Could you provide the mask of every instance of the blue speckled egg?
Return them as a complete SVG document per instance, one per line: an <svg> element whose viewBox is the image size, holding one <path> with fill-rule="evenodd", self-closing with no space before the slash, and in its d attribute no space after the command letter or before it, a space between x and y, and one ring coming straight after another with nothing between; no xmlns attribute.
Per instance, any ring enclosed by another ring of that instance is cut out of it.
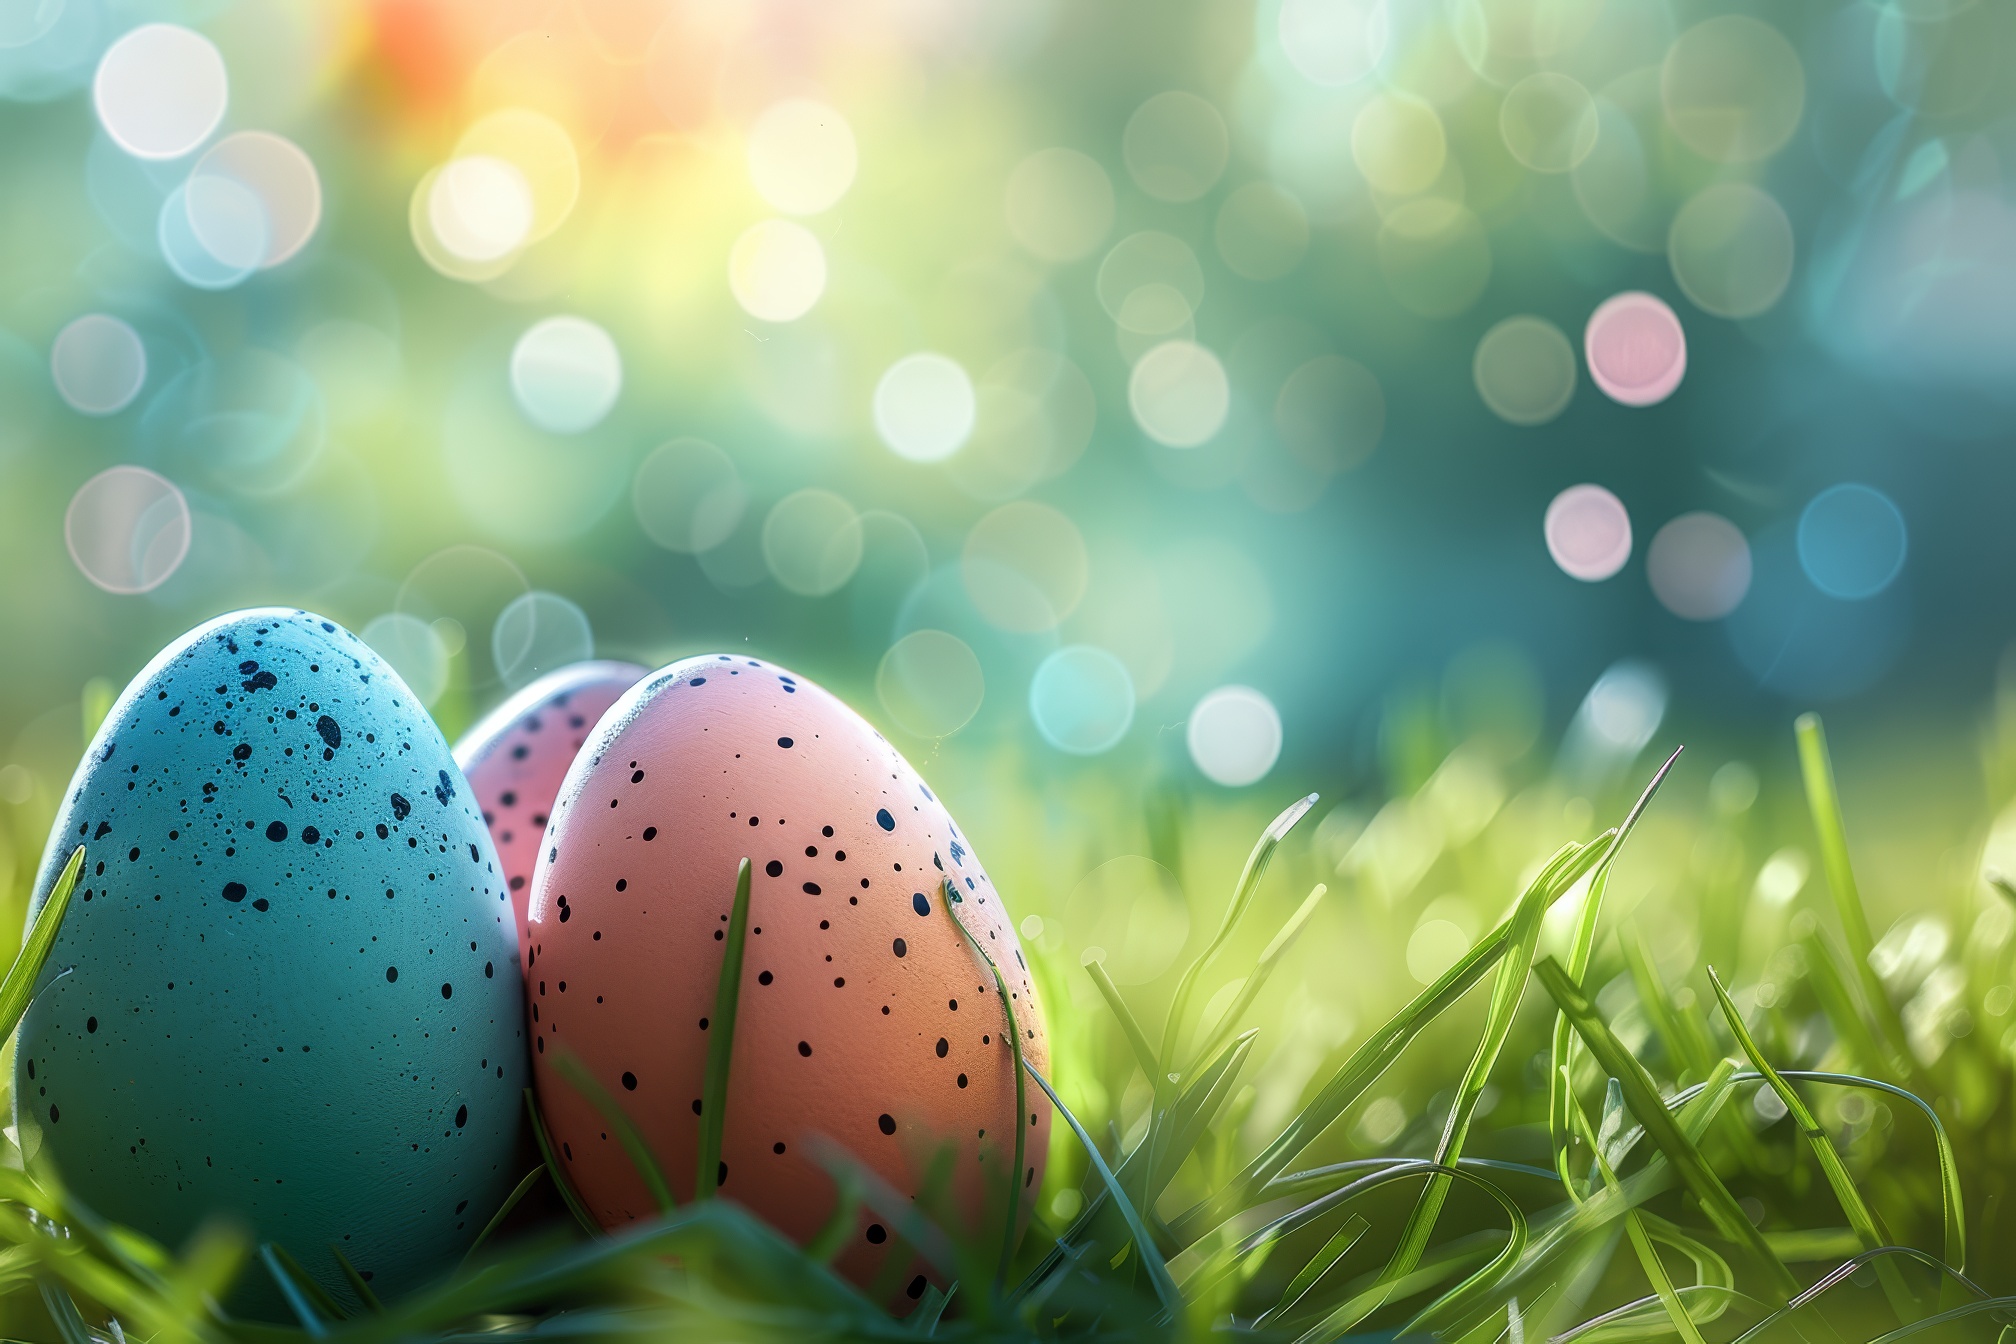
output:
<svg viewBox="0 0 2016 1344"><path fill-rule="evenodd" d="M88 846L86 868L19 1036L14 1067L15 1118L31 1162L52 1159L65 1184L99 1213L176 1246L210 1214L228 1215L288 1249L340 1298L350 1297L327 1245L335 1243L383 1296L450 1268L510 1190L527 1068L514 916L490 836L444 739L400 677L353 633L310 613L266 608L220 617L172 643L127 687L92 743L67 792L35 883L36 909L76 844ZM251 1281L236 1304L270 1312L272 1290Z"/></svg>

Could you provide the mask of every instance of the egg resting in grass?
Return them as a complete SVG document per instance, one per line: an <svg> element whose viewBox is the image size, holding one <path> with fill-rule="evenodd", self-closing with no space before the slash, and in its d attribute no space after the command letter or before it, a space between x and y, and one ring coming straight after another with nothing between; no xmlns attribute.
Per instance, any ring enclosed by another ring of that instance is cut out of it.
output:
<svg viewBox="0 0 2016 1344"><path fill-rule="evenodd" d="M526 685L464 734L454 747L455 758L471 786L497 850L513 906L520 957L524 951L524 927L530 880L549 816L567 770L602 713L646 673L645 667L625 662L597 660L567 665Z"/></svg>
<svg viewBox="0 0 2016 1344"><path fill-rule="evenodd" d="M1035 990L1008 913L953 818L902 756L856 713L814 683L757 660L708 655L669 665L637 685L605 715L567 775L533 881L526 972L538 1096L563 1170L605 1228L652 1215L654 1205L607 1122L554 1067L561 1050L570 1051L628 1112L682 1201L692 1194L710 1025L739 860L753 861L749 924L726 1104L720 1189L801 1243L817 1233L836 1203L835 1185L814 1158L815 1135L831 1139L907 1196L917 1194L941 1145L954 1155L948 1199L980 1237L1000 1225L1016 1127L1027 1141L1017 1187L1024 1216L1042 1179L1050 1112L1032 1082L1020 1115L1002 1005L989 971L948 917L939 882L956 883L961 919L1003 972L1030 1061L1047 1070L1047 1038ZM864 1210L844 1241L837 1267L867 1284L896 1240L893 1227ZM898 1287L915 1299L926 1288L921 1266L904 1266Z"/></svg>
<svg viewBox="0 0 2016 1344"><path fill-rule="evenodd" d="M398 675L351 632L309 613L265 608L226 615L184 635L155 657L114 704L68 788L37 877L31 919L75 845L87 845L87 863L18 1038L13 1077L15 1116L26 1152L53 1159L63 1182L96 1212L176 1247L209 1215L226 1215L292 1252L341 1301L352 1296L326 1247L334 1242L384 1296L450 1268L509 1192L527 1067L511 908L488 832L442 737ZM244 1274L235 1307L268 1315L281 1305L263 1274Z"/></svg>

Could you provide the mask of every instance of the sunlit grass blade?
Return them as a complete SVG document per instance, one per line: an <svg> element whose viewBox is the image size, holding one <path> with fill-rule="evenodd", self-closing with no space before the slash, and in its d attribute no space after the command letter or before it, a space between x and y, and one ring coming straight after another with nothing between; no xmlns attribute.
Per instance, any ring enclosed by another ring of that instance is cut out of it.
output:
<svg viewBox="0 0 2016 1344"><path fill-rule="evenodd" d="M1210 1037L1197 1052L1198 1059L1209 1058L1219 1050L1244 1018L1277 967L1298 939L1303 929L1327 893L1327 885L1318 883L1263 950L1232 1003L1221 1016Z"/></svg>
<svg viewBox="0 0 2016 1344"><path fill-rule="evenodd" d="M1245 1167L1229 1186L1177 1219L1174 1229L1181 1240L1191 1238L1247 1205L1311 1143L1343 1115L1433 1019L1457 1002L1501 960L1510 944L1511 923L1508 919L1376 1031L1340 1066L1286 1127ZM1615 834L1609 831L1586 846L1567 845L1551 859L1541 877L1566 889L1604 854Z"/></svg>
<svg viewBox="0 0 2016 1344"><path fill-rule="evenodd" d="M1871 961L1874 942L1849 855L1835 778L1822 722L1816 714L1808 712L1795 719L1795 734L1805 791L1828 884L1848 946L1849 957L1869 1005L1894 1056L1908 1064L1910 1057L1906 1035L1899 1014Z"/></svg>
<svg viewBox="0 0 2016 1344"><path fill-rule="evenodd" d="M1579 910L1569 950L1567 971L1578 984L1587 974L1611 871L1617 855L1684 749L1676 748L1649 781L1619 827L1615 839L1590 878L1589 889ZM1573 1106L1572 1087L1574 1036L1565 1015L1557 1012L1553 1028L1549 1073L1549 1126L1557 1170L1570 1199L1580 1198L1570 1168L1568 1110Z"/></svg>
<svg viewBox="0 0 2016 1344"><path fill-rule="evenodd" d="M834 1209L805 1248L808 1258L822 1264L829 1264L842 1250L853 1233L861 1204L861 1192L853 1164L842 1164L837 1170L829 1169L835 1180L838 1192Z"/></svg>
<svg viewBox="0 0 2016 1344"><path fill-rule="evenodd" d="M1085 968L1121 1027L1124 1037L1144 1075L1152 1085L1158 1066L1157 1053L1147 1040L1143 1030L1101 961L1094 960L1087 963Z"/></svg>
<svg viewBox="0 0 2016 1344"><path fill-rule="evenodd" d="M1311 794L1295 801L1275 818L1263 832L1248 857L1217 933L1185 970L1173 995L1163 1032L1159 1066L1153 1078L1158 1096L1162 1096L1170 1085L1169 1074L1181 1075L1177 1062L1182 1027L1199 975L1222 949L1246 913L1280 843L1314 805L1319 796Z"/></svg>
<svg viewBox="0 0 2016 1344"><path fill-rule="evenodd" d="M725 1104L739 1001L739 990L746 944L751 884L751 861L745 856L739 865L712 1016L703 1093L700 1136L696 1161L694 1199L711 1200L720 1182L719 1169L725 1122Z"/></svg>
<svg viewBox="0 0 2016 1344"><path fill-rule="evenodd" d="M1636 1208L1627 1208L1624 1214L1625 1227L1641 1266L1674 1327L1687 1344L1706 1344L1692 1316L1676 1296L1673 1284ZM1593 1163L1605 1188L1622 1198L1622 1188L1598 1136L1589 1130L1586 1116L1579 1104L1570 1098L1570 1123L1577 1129L1591 1151Z"/></svg>
<svg viewBox="0 0 2016 1344"><path fill-rule="evenodd" d="M1027 1129L1022 1118L1029 1113L1023 1069L1023 1033L1013 1006L1014 996L995 961L959 917L956 908L964 902L949 878L940 882L939 895L946 914L990 971L1003 1010L1015 1084L1016 1111L1014 1129L1013 1161L1007 1172L1006 1199L1003 1211L1004 1227L995 1280L997 1293L1003 1285L1020 1234L1020 1214L1025 1176Z"/></svg>
<svg viewBox="0 0 2016 1344"><path fill-rule="evenodd" d="M44 1278L39 1281L38 1287L46 1309L65 1344L98 1344L71 1295L60 1286Z"/></svg>
<svg viewBox="0 0 2016 1344"><path fill-rule="evenodd" d="M550 1056L553 1066L583 1098L589 1101L609 1124L661 1215L673 1211L676 1203L664 1176L643 1137L615 1097L593 1075L572 1051L557 1042Z"/></svg>
<svg viewBox="0 0 2016 1344"><path fill-rule="evenodd" d="M1371 1224L1362 1215L1354 1213L1349 1215L1318 1252L1291 1280L1274 1306L1260 1318L1259 1324L1282 1317L1293 1310L1310 1290L1362 1239Z"/></svg>
<svg viewBox="0 0 2016 1344"><path fill-rule="evenodd" d="M1867 1070L1885 1070L1897 1077L1909 1077L1910 1063L1898 1057L1880 1041L1857 1001L1860 980L1851 989L1843 953L1824 930L1816 928L1801 942L1807 953L1807 978L1826 1017L1854 1063Z"/></svg>
<svg viewBox="0 0 2016 1344"><path fill-rule="evenodd" d="M306 1333L313 1338L325 1338L328 1332L326 1325L310 1304L301 1284L297 1283L283 1263L270 1242L259 1247L259 1256L269 1275Z"/></svg>
<svg viewBox="0 0 2016 1344"><path fill-rule="evenodd" d="M1574 1026L1600 1067L1620 1082L1627 1105L1723 1236L1748 1250L1772 1281L1773 1295L1781 1302L1797 1290L1797 1281L1773 1253L1692 1141L1681 1130L1640 1063L1620 1043L1582 990L1551 957L1536 964L1534 973Z"/></svg>
<svg viewBox="0 0 2016 1344"><path fill-rule="evenodd" d="M1716 1062L1707 1042L1687 1026L1659 974L1642 929L1634 923L1619 930L1619 943L1640 1002L1669 1055L1678 1066L1675 1072L1691 1074L1696 1080L1706 1078Z"/></svg>
<svg viewBox="0 0 2016 1344"><path fill-rule="evenodd" d="M531 1169L517 1184L486 1223L463 1256L460 1263L466 1265L504 1222L547 1170L543 1165Z"/></svg>
<svg viewBox="0 0 2016 1344"><path fill-rule="evenodd" d="M1169 1135L1157 1155L1159 1166L1146 1175L1141 1206L1152 1209L1167 1183L1172 1180L1230 1096L1258 1034L1257 1029L1245 1033L1223 1047L1218 1056L1197 1071L1191 1083L1170 1108Z"/></svg>
<svg viewBox="0 0 2016 1344"><path fill-rule="evenodd" d="M52 885L48 898L42 904L15 960L0 984L0 1042L12 1034L32 999L36 984L56 940L63 919L80 878L86 855L85 846L78 845Z"/></svg>
<svg viewBox="0 0 2016 1344"><path fill-rule="evenodd" d="M1095 1142L1038 1069L1025 1058L1023 1066L1075 1134L1104 1185L1107 1194L1121 1214L1139 1250L1139 1257L1163 1306L1173 1315L1181 1315L1182 1300L1158 1248L1143 1224L1139 1212L1125 1194Z"/></svg>
<svg viewBox="0 0 2016 1344"><path fill-rule="evenodd" d="M346 1282L362 1304L372 1313L383 1313L384 1306L368 1282L337 1244L331 1242L328 1248Z"/></svg>
<svg viewBox="0 0 2016 1344"><path fill-rule="evenodd" d="M527 1088L523 1092L535 1142L547 1169L565 1204L583 1230L591 1236L599 1236L602 1228L589 1213L560 1166L532 1088Z"/></svg>

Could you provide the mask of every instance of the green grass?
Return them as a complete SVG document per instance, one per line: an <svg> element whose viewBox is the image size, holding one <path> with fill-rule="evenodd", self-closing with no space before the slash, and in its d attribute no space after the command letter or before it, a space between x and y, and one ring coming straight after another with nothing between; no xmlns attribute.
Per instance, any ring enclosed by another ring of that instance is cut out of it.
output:
<svg viewBox="0 0 2016 1344"><path fill-rule="evenodd" d="M593 1231L552 1162L528 1173L457 1273L423 1292L381 1305L337 1256L332 1271L218 1226L174 1252L98 1220L49 1177L0 1168L0 1303L15 1334L61 1343L460 1340L503 1334L559 1339L1111 1340L1234 1336L1315 1344L1346 1338L1437 1337L1455 1344L1794 1341L1822 1344L2005 1339L2016 1314L2004 1227L2012 1159L2012 1054L1987 1031L1928 1033L1922 976L1914 997L1864 910L1824 736L1810 715L1796 727L1804 790L1828 900L1786 912L1737 899L1722 916L1766 928L1763 943L1710 929L1698 944L1736 950L1726 967L1652 936L1644 920L1689 910L1684 888L1659 907L1613 908L1641 818L1658 818L1669 760L1614 826L1518 874L1487 864L1503 915L1463 956L1320 1064L1274 1121L1259 1123L1269 1035L1295 1032L1288 995L1349 960L1325 939L1324 913L1375 927L1379 912L1339 862L1297 902L1264 882L1316 800L1301 798L1264 829L1202 949L1158 986L1123 988L1097 959L1080 969L1035 956L1058 1053L1054 1079L1020 1056L1015 1006L994 974L1022 1097L1060 1113L1049 1182L1024 1233L1021 1144L981 1234L962 1241L933 1181L912 1200L829 1142L808 1145L843 1194L827 1230L800 1249L715 1192L748 897L748 866L739 873L708 1062L695 1199L680 1206L619 1106L580 1069L561 1072L610 1118L662 1212L612 1236ZM859 1289L827 1267L865 1207L945 1278L906 1320L883 1309L894 1280ZM1977 932L1940 981L1983 1024L2009 1010L2006 910L2001 940ZM0 1027L17 1023L83 861L74 856L0 991ZM214 1305L239 1273L269 1277L296 1318L282 1326L228 1319ZM534 1227L504 1217L548 1175L574 1214ZM1379 1104L1411 1096L1398 1129L1369 1126ZM329 1290L346 1280L366 1310L348 1316ZM945 911L964 932L957 891L940 888ZM1676 831L1699 847L1712 824L1695 820ZM1159 1039L1141 1023L1160 1004Z"/></svg>

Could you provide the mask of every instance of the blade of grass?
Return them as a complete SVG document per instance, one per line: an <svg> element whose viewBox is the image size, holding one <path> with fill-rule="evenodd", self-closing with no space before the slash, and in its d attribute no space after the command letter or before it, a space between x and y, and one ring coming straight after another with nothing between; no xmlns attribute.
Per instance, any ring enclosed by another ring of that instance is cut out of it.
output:
<svg viewBox="0 0 2016 1344"><path fill-rule="evenodd" d="M331 1320L340 1321L346 1319L348 1314L323 1287L285 1248L277 1243L266 1243L264 1249L270 1250L273 1258L293 1280L317 1312Z"/></svg>
<svg viewBox="0 0 2016 1344"><path fill-rule="evenodd" d="M535 1141L547 1169L568 1208L584 1231L592 1237L601 1235L602 1229L589 1213L560 1167L532 1089L525 1088L524 1096Z"/></svg>
<svg viewBox="0 0 2016 1344"><path fill-rule="evenodd" d="M40 908L17 956L0 985L0 1041L11 1035L32 1000L37 982L55 942L63 919L80 878L86 855L85 846L78 845L52 885L49 895Z"/></svg>
<svg viewBox="0 0 2016 1344"><path fill-rule="evenodd" d="M1588 891L1579 911L1569 952L1567 972L1578 984L1587 974L1611 869L1620 850L1685 747L1678 747L1653 775L1617 830L1616 839L1591 877ZM1557 1172L1571 1201L1580 1199L1570 1167L1568 1112L1573 1105L1572 1086L1574 1036L1565 1015L1557 1012L1553 1026L1549 1074L1549 1125Z"/></svg>
<svg viewBox="0 0 2016 1344"><path fill-rule="evenodd" d="M74 1299L64 1288L45 1278L38 1280L38 1287L46 1309L64 1344L98 1344L82 1316Z"/></svg>
<svg viewBox="0 0 2016 1344"><path fill-rule="evenodd" d="M1807 953L1807 977L1838 1041L1846 1046L1855 1063L1868 1070L1887 1070L1895 1077L1910 1077L1910 1063L1897 1057L1882 1043L1868 1021L1847 976L1844 955L1833 939L1816 927L1802 941Z"/></svg>
<svg viewBox="0 0 2016 1344"><path fill-rule="evenodd" d="M551 1057L553 1066L581 1096L590 1102L610 1125L661 1215L673 1211L676 1203L662 1173L641 1134L617 1100L569 1048L556 1042Z"/></svg>
<svg viewBox="0 0 2016 1344"><path fill-rule="evenodd" d="M739 864L712 1020L703 1093L701 1132L696 1163L694 1198L701 1201L711 1199L719 1185L719 1170L725 1120L725 1105L746 943L751 883L751 861L745 857Z"/></svg>
<svg viewBox="0 0 2016 1344"><path fill-rule="evenodd" d="M1696 1323L1677 1297L1672 1283L1636 1208L1627 1208L1624 1215L1626 1230L1642 1268L1674 1327L1687 1344L1705 1344ZM1578 1129L1589 1147L1605 1188L1622 1197L1622 1187L1595 1134L1589 1130L1586 1114L1571 1097L1571 1121Z"/></svg>
<svg viewBox="0 0 2016 1344"><path fill-rule="evenodd" d="M805 1141L812 1156L838 1183L843 1181L857 1191L862 1203L888 1223L892 1233L917 1251L940 1275L951 1281L957 1277L954 1245L950 1237L924 1213L921 1201L901 1193L842 1146L822 1134L813 1134Z"/></svg>
<svg viewBox="0 0 2016 1344"><path fill-rule="evenodd" d="M1804 786L1828 884L1847 943L1854 970L1891 1053L1904 1062L1911 1059L1907 1038L1899 1014L1871 961L1874 944L1847 847L1845 826L1822 722L1816 713L1802 713L1795 721L1795 733Z"/></svg>
<svg viewBox="0 0 2016 1344"><path fill-rule="evenodd" d="M1007 1198L1004 1210L1005 1223L995 1281L997 1296L1003 1285L1018 1240L1026 1155L1026 1132L1022 1116L1029 1114L1023 1070L1022 1032L1012 1003L1013 995L996 962L958 916L956 909L964 901L949 878L941 880L939 894L947 916L986 965L992 977L1005 1018L1015 1081L1016 1111L1014 1125L1013 1165L1008 1169Z"/></svg>
<svg viewBox="0 0 2016 1344"><path fill-rule="evenodd" d="M300 1288L287 1273L274 1253L272 1243L265 1243L259 1247L259 1257L281 1294L307 1334L312 1338L325 1338L328 1333L327 1328L310 1306Z"/></svg>
<svg viewBox="0 0 2016 1344"><path fill-rule="evenodd" d="M1247 1165L1229 1186L1178 1219L1173 1230L1185 1241L1250 1204L1257 1193L1333 1123L1396 1061L1425 1026L1459 1000L1501 960L1510 944L1511 923L1509 918L1363 1043L1329 1079L1288 1125ZM1572 870L1577 878L1598 860L1616 834L1608 832L1586 846L1566 845L1550 861L1542 876L1555 879Z"/></svg>
<svg viewBox="0 0 2016 1344"><path fill-rule="evenodd" d="M465 1266L528 1193L547 1169L542 1165L533 1168L521 1179L484 1226L463 1256L459 1263Z"/></svg>
<svg viewBox="0 0 2016 1344"><path fill-rule="evenodd" d="M861 1191L852 1166L843 1166L835 1173L838 1195L834 1209L820 1229L805 1247L807 1257L821 1264L830 1264L843 1248L851 1235L861 1206Z"/></svg>
<svg viewBox="0 0 2016 1344"><path fill-rule="evenodd" d="M1293 1278L1275 1304L1256 1321L1256 1325L1264 1325L1289 1313L1303 1298L1362 1238L1371 1225L1362 1215L1354 1213L1349 1215L1318 1252Z"/></svg>
<svg viewBox="0 0 2016 1344"><path fill-rule="evenodd" d="M347 1283L367 1310L375 1314L382 1314L385 1308L367 1281L336 1243L329 1243L329 1249Z"/></svg>
<svg viewBox="0 0 2016 1344"><path fill-rule="evenodd" d="M1096 960L1086 963L1086 969L1103 998L1118 1021L1136 1061L1152 1086L1158 1065L1156 1053L1147 1040L1138 1020L1125 1002L1102 962Z"/></svg>
<svg viewBox="0 0 2016 1344"><path fill-rule="evenodd" d="M1740 1048L1767 1085L1784 1105L1807 1143L1849 1223L1867 1252L1887 1246L1891 1239L1865 1200L1825 1131L1797 1091L1766 1059L1713 967L1706 971L1723 1015ZM1908 1320L1913 1297L1892 1265L1886 1261L1878 1262L1879 1276L1900 1320Z"/></svg>
<svg viewBox="0 0 2016 1344"><path fill-rule="evenodd" d="M1223 1047L1218 1056L1195 1073L1192 1083L1171 1108L1170 1134L1160 1153L1161 1169L1148 1174L1141 1205L1152 1210L1163 1189L1176 1175L1231 1094L1258 1033L1257 1029L1248 1031Z"/></svg>
<svg viewBox="0 0 2016 1344"><path fill-rule="evenodd" d="M1477 1105L1507 1039L1528 984L1530 968L1543 917L1552 902L1581 877L1571 865L1558 872L1544 872L1528 886L1513 914L1508 950L1499 965L1483 1032L1458 1087L1433 1159L1439 1167L1454 1168L1460 1158ZM1380 1282L1391 1290L1417 1269L1450 1192L1450 1182L1438 1174L1431 1176L1410 1214ZM1368 1316L1388 1299L1374 1288L1355 1300ZM1342 1308L1324 1326L1343 1334L1364 1319L1344 1319ZM1615 842L1607 848L1597 877L1607 871L1608 858L1616 853Z"/></svg>
<svg viewBox="0 0 2016 1344"><path fill-rule="evenodd" d="M1619 942L1640 1001L1671 1058L1679 1067L1676 1072L1686 1071L1698 1079L1705 1078L1714 1066L1714 1058L1701 1040L1683 1027L1672 998L1658 972L1642 929L1635 922L1619 931Z"/></svg>
<svg viewBox="0 0 2016 1344"><path fill-rule="evenodd" d="M1314 805L1319 795L1311 794L1297 800L1278 815L1263 832L1247 860L1217 933L1185 970L1173 996L1163 1032L1160 1065L1154 1078L1158 1096L1165 1098L1172 1081L1166 1075L1180 1074L1177 1063L1180 1032L1199 975L1221 950L1248 909L1279 844Z"/></svg>
<svg viewBox="0 0 2016 1344"><path fill-rule="evenodd" d="M1163 1306L1173 1317L1182 1314L1182 1300L1157 1247L1142 1223L1140 1215L1122 1189L1095 1142L1035 1065L1025 1058L1022 1067L1038 1085L1078 1138L1105 1187L1108 1196L1120 1212L1140 1252L1140 1259Z"/></svg>
<svg viewBox="0 0 2016 1344"><path fill-rule="evenodd" d="M1770 1276L1774 1296L1781 1303L1798 1290L1795 1278L1772 1252L1695 1145L1680 1129L1643 1067L1620 1043L1582 990L1551 957L1538 962L1533 973L1571 1021L1598 1064L1619 1081L1627 1105L1724 1237L1748 1250Z"/></svg>
<svg viewBox="0 0 2016 1344"><path fill-rule="evenodd" d="M1327 885L1318 883L1263 950L1230 1007L1224 1012L1209 1038L1197 1053L1197 1058L1209 1058L1217 1052L1231 1035L1252 1005L1278 965L1292 947L1327 892Z"/></svg>
<svg viewBox="0 0 2016 1344"><path fill-rule="evenodd" d="M927 1337L934 1335L948 1305L960 1286L955 1280L946 1290L940 1290L934 1285L930 1287L925 1299L910 1319L918 1333Z"/></svg>

